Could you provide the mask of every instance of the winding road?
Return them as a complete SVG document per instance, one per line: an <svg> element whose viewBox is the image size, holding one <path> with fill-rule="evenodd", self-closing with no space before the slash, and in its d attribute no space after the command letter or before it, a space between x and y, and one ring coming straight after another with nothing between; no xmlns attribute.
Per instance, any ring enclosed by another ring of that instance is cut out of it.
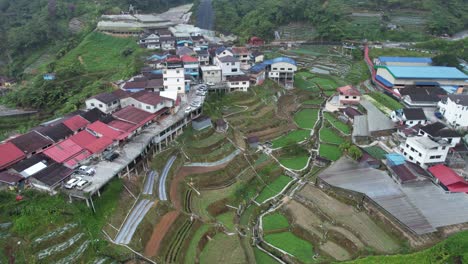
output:
<svg viewBox="0 0 468 264"><path fill-rule="evenodd" d="M166 184L165 184L168 173L171 168L173 164L176 159L176 156L171 156L169 160L167 162L163 170L159 183L159 199L162 201L167 201L168 199L167 200Z"/></svg>
<svg viewBox="0 0 468 264"><path fill-rule="evenodd" d="M198 9L197 16L196 26L202 29L211 30L213 30L214 22L214 11L212 5L212 0L201 0L200 4Z"/></svg>

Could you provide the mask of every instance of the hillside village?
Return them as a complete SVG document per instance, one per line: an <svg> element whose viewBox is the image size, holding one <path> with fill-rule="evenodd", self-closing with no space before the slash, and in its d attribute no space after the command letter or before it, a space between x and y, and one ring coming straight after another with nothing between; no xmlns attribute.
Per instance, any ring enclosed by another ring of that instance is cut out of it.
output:
<svg viewBox="0 0 468 264"><path fill-rule="evenodd" d="M232 36L224 36L189 25L191 9L190 5L172 9L160 15L137 14L103 15L97 25L98 34L135 39L139 46L149 52L139 73L128 79L113 82L113 91L96 94L86 99L80 110L43 123L24 133L12 136L0 143L0 190L14 193L20 202L26 190L32 189L52 195L61 195L72 203L85 203L90 211L96 212L95 204L112 181L123 179L126 188L118 198L120 204L102 229L107 241L132 249L132 256L148 263L218 263L230 258L242 263L253 261L260 263L312 263L350 260L370 255L389 255L403 252L403 239L409 249L426 248L454 233L468 229L468 75L455 67L434 66L431 57L371 56L371 50L381 49L380 45L368 42L354 43L351 48L361 53L371 79L357 83L346 83L310 70L307 53L294 53L294 50L310 48L300 43L284 43L275 47L255 35L242 45ZM62 242L65 249L76 247L75 256L85 258L89 240L83 248L72 238ZM40 244L41 251L31 258L38 261L57 260L52 250ZM15 81L1 76L0 87L11 90ZM45 73L44 81L57 81L52 73ZM92 259L104 264L108 257ZM290 247L286 241L299 244Z"/></svg>

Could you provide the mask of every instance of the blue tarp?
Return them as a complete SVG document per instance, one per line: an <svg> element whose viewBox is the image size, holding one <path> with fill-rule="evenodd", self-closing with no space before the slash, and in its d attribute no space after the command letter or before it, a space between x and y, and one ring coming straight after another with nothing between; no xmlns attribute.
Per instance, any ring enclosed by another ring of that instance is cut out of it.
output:
<svg viewBox="0 0 468 264"><path fill-rule="evenodd" d="M440 88L441 88L447 92L447 94L452 94L456 92L458 88L458 86L440 86Z"/></svg>
<svg viewBox="0 0 468 264"><path fill-rule="evenodd" d="M386 157L388 166L392 167L395 166L401 165L406 163L406 159L403 155L395 153L385 154Z"/></svg>

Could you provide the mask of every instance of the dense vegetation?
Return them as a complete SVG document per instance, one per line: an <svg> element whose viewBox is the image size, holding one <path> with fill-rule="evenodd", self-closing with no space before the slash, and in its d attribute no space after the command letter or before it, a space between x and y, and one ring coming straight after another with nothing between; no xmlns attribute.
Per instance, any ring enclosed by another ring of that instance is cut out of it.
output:
<svg viewBox="0 0 468 264"><path fill-rule="evenodd" d="M393 31L387 28L385 24L390 21L389 15L384 15L381 20L370 28L370 21L354 22L349 15L354 10L373 10L377 12L398 9L414 10L427 13L427 24L424 31L431 34L452 34L465 29L468 25L468 7L464 0L420 0L414 1L392 0L387 1L369 0L360 2L339 0L294 0L290 1L272 0L241 0L237 1L223 0L215 0L214 5L216 16L216 26L218 30L238 33L244 40L254 34L269 39L273 39L273 32L278 26L291 22L303 21L311 23L316 31L320 39L332 40L351 39L360 39L365 38L373 40L387 39L400 40L421 40L428 37L424 33L416 31L410 32L405 30L399 31Z"/></svg>

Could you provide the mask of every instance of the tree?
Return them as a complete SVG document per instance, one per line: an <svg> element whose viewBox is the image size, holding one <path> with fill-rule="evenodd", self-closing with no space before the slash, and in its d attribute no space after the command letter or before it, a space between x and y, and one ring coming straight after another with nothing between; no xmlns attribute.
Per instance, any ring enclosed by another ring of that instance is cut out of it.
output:
<svg viewBox="0 0 468 264"><path fill-rule="evenodd" d="M460 63L458 61L457 57L453 54L441 54L436 56L432 59L433 61L433 65L440 66L459 67L460 67Z"/></svg>
<svg viewBox="0 0 468 264"><path fill-rule="evenodd" d="M361 158L363 154L360 148L354 145L352 145L348 150L348 155L355 160L357 160Z"/></svg>

